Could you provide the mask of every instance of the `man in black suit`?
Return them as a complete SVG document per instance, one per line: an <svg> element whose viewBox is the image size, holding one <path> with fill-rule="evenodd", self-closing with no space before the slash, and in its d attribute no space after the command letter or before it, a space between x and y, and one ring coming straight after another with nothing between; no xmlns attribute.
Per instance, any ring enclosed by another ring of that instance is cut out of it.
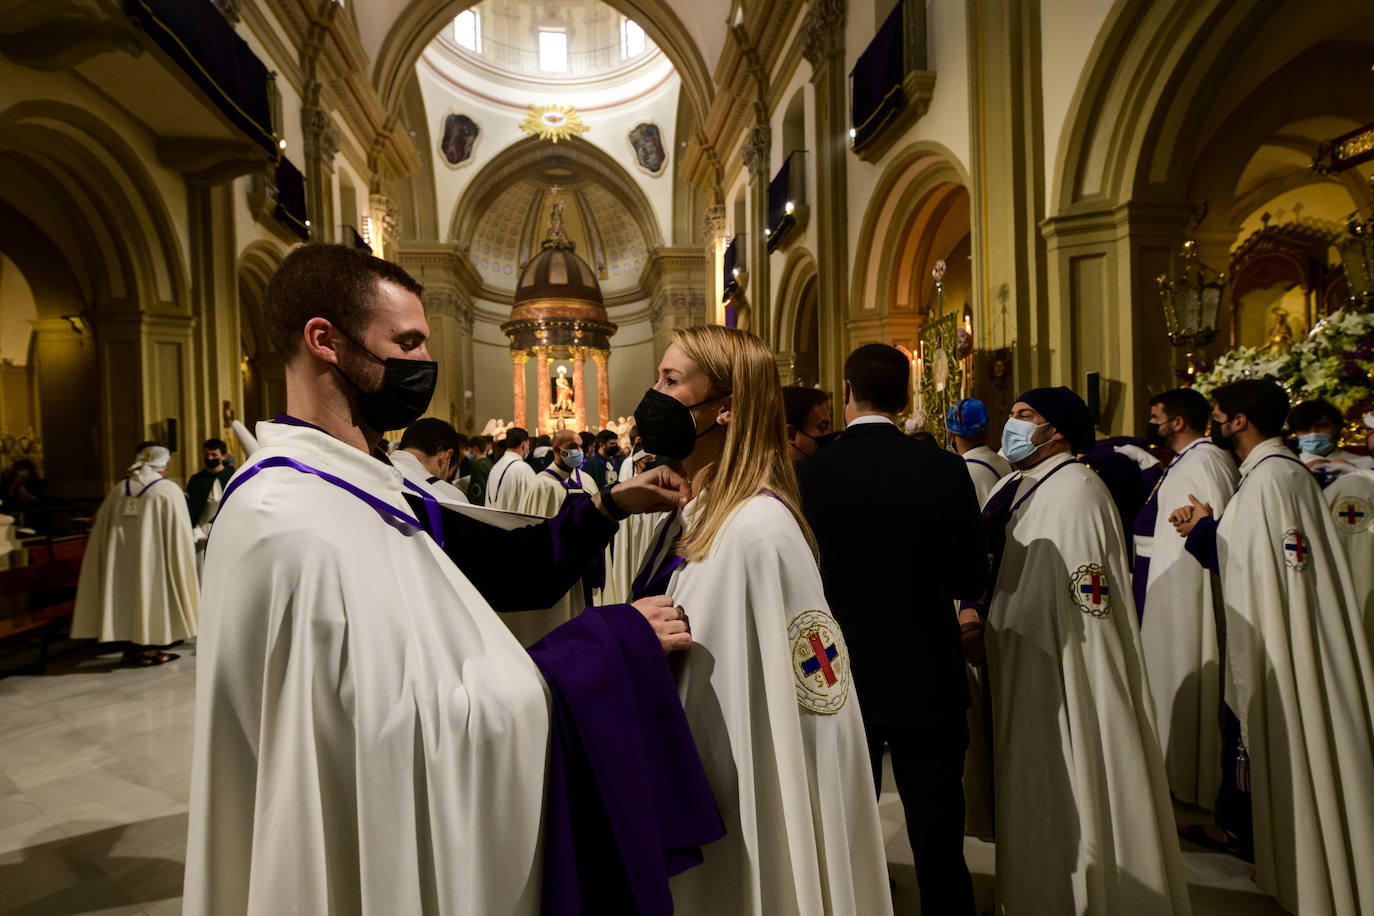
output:
<svg viewBox="0 0 1374 916"><path fill-rule="evenodd" d="M796 464L804 512L820 548L820 567L829 606L846 635L877 787L881 791L882 751L887 744L914 854L923 913L973 914L972 886L963 855L964 803L962 776L968 734L966 711L970 700L954 600L982 597L988 580L986 548L975 490L960 458L950 452L906 437L894 422L910 398L910 367L903 353L890 346L874 343L857 348L844 364L843 396L846 428L835 442Z"/></svg>

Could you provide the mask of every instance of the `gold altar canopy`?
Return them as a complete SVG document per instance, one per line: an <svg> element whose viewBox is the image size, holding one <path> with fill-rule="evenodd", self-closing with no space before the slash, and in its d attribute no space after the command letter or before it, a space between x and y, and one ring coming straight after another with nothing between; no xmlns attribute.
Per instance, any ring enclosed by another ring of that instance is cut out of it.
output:
<svg viewBox="0 0 1374 916"><path fill-rule="evenodd" d="M596 428L603 428L609 417L609 387L607 373L610 339L618 327L609 321L596 275L590 266L575 253L575 244L568 238L563 225L563 204L554 202L548 233L539 253L523 267L517 286L510 320L500 326L510 342L514 370L514 424L528 429L524 363L531 358L537 359L538 399L537 432L550 434L560 423L579 430L588 428L585 359L589 354L596 363ZM556 396L550 386L550 366L558 359L572 360L572 405L569 409L564 366L560 367L560 391Z"/></svg>

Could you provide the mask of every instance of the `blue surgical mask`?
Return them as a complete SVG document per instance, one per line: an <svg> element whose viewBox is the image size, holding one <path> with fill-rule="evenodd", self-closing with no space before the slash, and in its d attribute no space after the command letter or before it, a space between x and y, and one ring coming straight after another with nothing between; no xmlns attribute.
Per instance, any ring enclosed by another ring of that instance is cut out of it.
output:
<svg viewBox="0 0 1374 916"><path fill-rule="evenodd" d="M1016 464L1028 459L1048 442L1037 445L1032 442L1032 437L1039 428L1050 424L1036 424L1016 418L1011 418L1006 421L1002 436L1002 452L1009 462Z"/></svg>
<svg viewBox="0 0 1374 916"><path fill-rule="evenodd" d="M1299 437L1298 441L1301 449L1306 452L1320 456L1325 456L1334 451L1335 447L1331 434L1325 433L1310 433Z"/></svg>
<svg viewBox="0 0 1374 916"><path fill-rule="evenodd" d="M579 449L571 449L566 452L563 458L564 465L570 469L575 469L580 467L584 460L584 453Z"/></svg>

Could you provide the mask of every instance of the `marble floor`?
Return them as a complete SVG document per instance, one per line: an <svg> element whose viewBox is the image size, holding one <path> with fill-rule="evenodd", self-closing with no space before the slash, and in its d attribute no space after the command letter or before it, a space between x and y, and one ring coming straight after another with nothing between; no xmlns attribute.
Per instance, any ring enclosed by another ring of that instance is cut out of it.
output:
<svg viewBox="0 0 1374 916"><path fill-rule="evenodd" d="M195 668L194 646L183 646L179 660L155 669L135 670L118 667L118 653L102 654L90 649L71 652L56 660L43 677L14 676L0 680L0 914L179 913L186 831ZM1195 914L1282 914L1272 901L1255 893L1246 864L1222 854L1189 847L1184 854ZM889 775L880 804L898 914L919 913L912 856L902 823L902 809ZM965 847L981 912L992 906L993 845L970 838ZM1197 812L1180 812L1195 820Z"/></svg>

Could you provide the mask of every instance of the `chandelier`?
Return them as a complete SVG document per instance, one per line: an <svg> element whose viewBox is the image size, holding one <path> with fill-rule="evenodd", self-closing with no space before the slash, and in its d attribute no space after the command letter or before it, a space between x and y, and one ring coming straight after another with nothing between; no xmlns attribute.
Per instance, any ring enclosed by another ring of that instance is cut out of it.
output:
<svg viewBox="0 0 1374 916"><path fill-rule="evenodd" d="M1340 250L1350 294L1351 305L1362 310L1374 306L1374 216L1362 222L1353 217L1347 224L1347 237L1339 243Z"/></svg>
<svg viewBox="0 0 1374 916"><path fill-rule="evenodd" d="M1196 240L1188 240L1183 245L1181 253L1183 263L1178 275L1159 275L1156 280L1161 294L1167 334L1172 345L1184 349L1186 375L1185 386L1190 386L1197 369L1195 354L1199 348L1211 342L1216 336L1216 320L1227 278L1225 274L1216 271L1200 261Z"/></svg>

